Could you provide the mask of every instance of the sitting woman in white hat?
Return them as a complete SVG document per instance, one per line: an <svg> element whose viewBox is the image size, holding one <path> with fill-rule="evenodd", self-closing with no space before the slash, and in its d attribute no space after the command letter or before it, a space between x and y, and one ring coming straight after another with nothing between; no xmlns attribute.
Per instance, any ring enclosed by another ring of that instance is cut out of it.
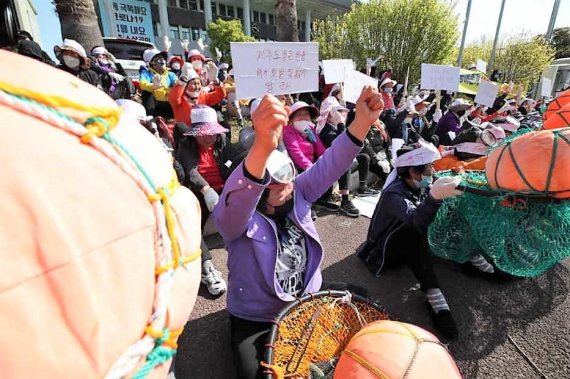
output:
<svg viewBox="0 0 570 379"><path fill-rule="evenodd" d="M143 58L148 68L142 71L139 79L139 83L142 93L143 104L147 110L147 114L154 116L161 116L165 118L173 118L173 111L168 101L168 95L171 89L175 84L178 79L175 74L168 69L167 64L167 53L159 51L158 49L146 49L143 54Z"/></svg>
<svg viewBox="0 0 570 379"><path fill-rule="evenodd" d="M468 109L472 107L472 104L462 99L456 99L448 106L448 112L439 120L436 131L436 135L438 136L440 144L447 146L451 145L453 140L459 132L465 119L464 117Z"/></svg>
<svg viewBox="0 0 570 379"><path fill-rule="evenodd" d="M193 105L191 113L192 124L184 133L185 137L177 144L176 159L183 167L185 180L183 184L190 188L199 200L202 213L202 228L204 227L210 214L217 203L221 192L224 188L225 182L235 166L240 162L243 155L236 145L231 145L225 135L228 131L218 123L216 110L204 105ZM220 271L216 270L211 260L211 255L203 239L201 244L202 252L202 282L207 286L209 293L215 296L220 295L226 291L226 284Z"/></svg>
<svg viewBox="0 0 570 379"><path fill-rule="evenodd" d="M62 45L56 46L54 48L54 53L61 63L56 67L71 74L88 83L101 88L101 83L99 74L90 68L92 66L84 48L77 41L69 39L65 39Z"/></svg>
<svg viewBox="0 0 570 379"><path fill-rule="evenodd" d="M433 267L427 239L427 229L437 213L443 199L461 194L456 188L461 178L444 177L437 180L432 184L434 170L433 162L440 158L440 152L431 144L421 141L417 145L405 146L397 152L398 157L395 161L395 167L386 181L383 192L374 212L367 235L367 241L360 246L357 253L371 271L378 277L383 269L402 264L407 265L421 285L421 290L427 295L427 299L433 311L435 325L445 337L456 338L457 329L446 300L441 290Z"/></svg>
<svg viewBox="0 0 570 379"><path fill-rule="evenodd" d="M103 46L96 46L91 51L91 55L93 59L91 67L94 71L98 72L101 77L101 83L104 91L114 99L128 99L135 94L136 89L128 75L122 66L115 61L115 57Z"/></svg>

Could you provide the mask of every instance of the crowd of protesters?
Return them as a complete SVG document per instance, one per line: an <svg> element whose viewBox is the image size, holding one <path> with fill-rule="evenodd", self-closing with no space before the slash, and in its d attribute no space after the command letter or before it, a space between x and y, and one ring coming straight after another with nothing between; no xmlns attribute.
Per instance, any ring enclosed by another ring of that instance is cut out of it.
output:
<svg viewBox="0 0 570 379"><path fill-rule="evenodd" d="M318 92L245 100L236 98L233 68L218 55L215 61L183 41L184 55L179 57L157 49L144 50L138 81L134 83L110 52L101 45L88 51L76 41L67 39L54 48L56 65L26 31L18 34L17 52L56 67L104 91L160 140L169 152L180 183L189 188L199 201L202 212L201 224L203 229L211 214L228 250L229 286L214 265L207 245L202 238L202 282L214 297L228 291L228 310L231 316L232 342L240 378L259 375L259 338L266 335L272 319L286 303L298 296L324 288L349 288L362 292L366 291L353 286L323 282L319 268L323 253L313 221L321 211L337 212L348 217L360 217L360 212L353 202L355 197L379 197L367 237L356 253L375 276L396 264L405 264L412 270L430 304L438 332L449 338L456 337L457 331L452 313L434 272L426 234L443 199L460 195L457 179L443 178L434 181L435 166L442 157L453 155L466 160L479 158L483 147L490 147L518 129L521 119L536 116L543 108L541 102L501 93L491 107L476 106L468 97L458 94L417 89L409 96L388 69L378 74L378 89L366 88L356 105L343 100L343 84L325 85L322 77ZM497 271L481 254L471 260L473 266L487 274Z"/></svg>

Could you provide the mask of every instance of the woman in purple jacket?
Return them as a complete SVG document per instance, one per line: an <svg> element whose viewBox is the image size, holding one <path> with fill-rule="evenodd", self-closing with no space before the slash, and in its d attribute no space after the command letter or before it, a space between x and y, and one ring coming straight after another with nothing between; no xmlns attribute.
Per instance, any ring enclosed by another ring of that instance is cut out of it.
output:
<svg viewBox="0 0 570 379"><path fill-rule="evenodd" d="M283 307L298 296L319 291L323 285L320 267L323 257L323 249L311 216L311 203L315 201L351 166L353 160L361 149L369 128L378 117L383 108L381 96L371 87L365 87L356 105L356 118L347 131L337 137L331 146L312 168L295 177L295 170L290 160L274 151L278 145L283 128L288 123L288 116L282 104L274 96L266 95L252 118L256 128L255 141L245 160L227 180L220 199L213 212L216 225L225 242L228 253L229 277L227 303L231 323L232 343L239 378L254 378L260 375L260 365L272 320Z"/></svg>

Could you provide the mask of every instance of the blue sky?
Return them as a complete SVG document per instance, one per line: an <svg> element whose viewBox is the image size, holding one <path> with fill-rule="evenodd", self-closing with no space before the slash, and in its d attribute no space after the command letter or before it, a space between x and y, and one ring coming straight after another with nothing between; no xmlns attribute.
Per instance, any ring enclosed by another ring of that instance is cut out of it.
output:
<svg viewBox="0 0 570 379"><path fill-rule="evenodd" d="M538 34L546 32L555 0L506 0L500 38L526 31ZM493 40L500 9L501 0L472 0L471 14L467 32L467 42L478 41L483 37ZM41 44L44 50L53 57L53 46L62 42L59 22L51 0L34 0L38 13L38 21L41 32ZM561 0L561 2L555 27L570 27L570 0ZM455 1L456 5L455 11L459 15L460 29L463 30L463 24L468 0L443 0L450 3Z"/></svg>

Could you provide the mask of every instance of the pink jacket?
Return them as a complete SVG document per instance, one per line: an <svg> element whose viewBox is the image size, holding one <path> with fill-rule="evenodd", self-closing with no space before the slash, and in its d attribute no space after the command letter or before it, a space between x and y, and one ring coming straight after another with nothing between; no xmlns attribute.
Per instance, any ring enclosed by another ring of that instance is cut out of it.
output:
<svg viewBox="0 0 570 379"><path fill-rule="evenodd" d="M308 141L304 135L304 134L296 130L293 125L288 125L284 127L283 134L283 141L290 157L298 168L304 171L310 168L319 157L324 154L326 148L320 139L314 127L312 129L317 141L314 144Z"/></svg>

